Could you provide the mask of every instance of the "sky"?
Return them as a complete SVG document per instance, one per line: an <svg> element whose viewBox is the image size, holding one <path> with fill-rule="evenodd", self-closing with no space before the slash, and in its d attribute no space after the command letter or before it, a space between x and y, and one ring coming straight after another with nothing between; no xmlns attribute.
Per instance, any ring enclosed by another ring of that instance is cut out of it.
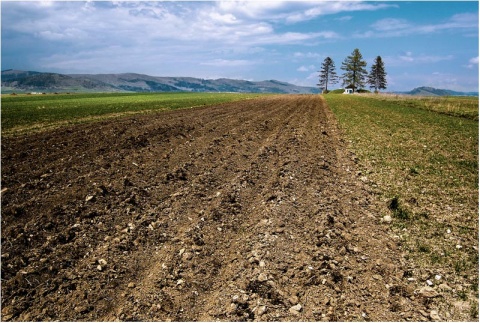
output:
<svg viewBox="0 0 480 323"><path fill-rule="evenodd" d="M407 91L420 86L424 86L461 91L478 91L479 67L479 6L477 1L284 1L160 1L154 2L132 1L9 1L1 0L1 70L12 69L73 74L125 73L129 72L159 76L187 76L207 79L230 78L257 81L274 79L304 86L316 86L321 65L327 56L334 61L338 76L343 75L342 62L358 47L369 72L376 57L381 55L387 75L387 91ZM341 82L328 88L342 88Z"/></svg>

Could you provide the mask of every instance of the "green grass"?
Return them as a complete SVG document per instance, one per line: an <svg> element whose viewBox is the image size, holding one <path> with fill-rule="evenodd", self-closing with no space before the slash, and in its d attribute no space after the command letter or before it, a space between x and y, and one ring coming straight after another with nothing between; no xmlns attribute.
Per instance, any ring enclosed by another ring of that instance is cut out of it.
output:
<svg viewBox="0 0 480 323"><path fill-rule="evenodd" d="M326 100L336 115L360 157L364 159L370 168L383 179L383 188L393 199L400 187L403 191L402 199L416 198L416 200L425 194L439 198L447 195L451 200L458 199L470 205L476 204L477 200L476 193L469 197L445 194L463 188L470 190L474 193L478 188L478 121L470 117L457 117L412 106L406 106L404 101L383 100L370 97L327 95Z"/></svg>
<svg viewBox="0 0 480 323"><path fill-rule="evenodd" d="M6 135L24 132L47 129L65 124L82 122L127 114L195 107L247 99L260 96L257 94L235 93L92 93L79 94L17 95L2 95L1 117L2 135Z"/></svg>
<svg viewBox="0 0 480 323"><path fill-rule="evenodd" d="M391 229L401 240L406 258L416 266L417 281L420 286L425 283L425 277L432 279L435 273L441 273L445 283L453 287L462 284L478 284L478 130L478 98L422 98L373 95L342 95L328 94L323 96L337 118L351 149L359 159L359 171L367 178L372 190L377 193L384 207L383 214L389 212L393 218ZM467 296L478 304L478 294L472 291ZM473 319L458 316L455 320ZM378 214L379 222L382 214ZM444 302L456 301L448 299Z"/></svg>
<svg viewBox="0 0 480 323"><path fill-rule="evenodd" d="M468 118L466 119L478 120L478 97L430 97L410 98L405 96L398 100L401 97L393 98L397 103L403 105L447 115ZM381 100L392 100L392 97L387 96L381 97L380 95Z"/></svg>

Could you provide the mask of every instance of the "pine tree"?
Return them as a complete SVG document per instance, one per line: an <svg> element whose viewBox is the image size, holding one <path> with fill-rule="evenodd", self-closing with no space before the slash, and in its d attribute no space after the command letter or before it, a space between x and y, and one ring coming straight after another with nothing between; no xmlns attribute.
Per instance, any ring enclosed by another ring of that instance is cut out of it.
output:
<svg viewBox="0 0 480 323"><path fill-rule="evenodd" d="M386 89L387 83L386 78L386 74L384 64L381 57L377 56L375 60L374 64L371 68L371 71L368 77L368 84L370 84L370 88L374 88L375 89L375 93L377 93L379 89Z"/></svg>
<svg viewBox="0 0 480 323"><path fill-rule="evenodd" d="M341 69L345 71L342 77L344 86L353 88L353 92L355 92L355 89L361 88L365 86L365 79L367 75L367 72L365 68L367 64L363 59L359 49L355 49L352 53L352 55L347 57L342 64Z"/></svg>
<svg viewBox="0 0 480 323"><path fill-rule="evenodd" d="M335 70L335 66L334 62L330 57L326 57L323 63L322 62L321 70L317 72L319 72L319 84L317 84L325 93L328 92L328 84L334 84L338 83L338 77Z"/></svg>

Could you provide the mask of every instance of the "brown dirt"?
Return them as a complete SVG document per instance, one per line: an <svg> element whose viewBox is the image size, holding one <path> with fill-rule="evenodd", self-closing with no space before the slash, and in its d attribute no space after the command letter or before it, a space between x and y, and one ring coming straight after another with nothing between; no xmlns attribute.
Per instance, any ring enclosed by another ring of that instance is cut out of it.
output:
<svg viewBox="0 0 480 323"><path fill-rule="evenodd" d="M361 174L355 171L355 157L347 152L334 118L321 97L312 95L270 97L208 107L131 117L68 127L38 134L4 139L2 145L2 320L57 320L66 321L93 320L202 321L225 320L287 321L352 320L398 321L423 319L429 295L423 298L408 283L409 271L387 226L379 224L380 210L375 197L359 179Z"/></svg>

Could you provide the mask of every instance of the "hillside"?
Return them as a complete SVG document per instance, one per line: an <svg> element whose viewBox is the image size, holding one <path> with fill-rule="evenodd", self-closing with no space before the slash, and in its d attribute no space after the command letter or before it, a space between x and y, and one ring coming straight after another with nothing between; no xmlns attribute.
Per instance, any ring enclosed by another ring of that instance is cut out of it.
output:
<svg viewBox="0 0 480 323"><path fill-rule="evenodd" d="M182 91L193 92L240 92L263 93L318 93L318 89L314 87L304 87L274 80L269 80L257 82L222 78L213 80L188 77L158 77L134 73L112 74L70 74L44 73L29 71L7 70L2 72L2 92L68 92L178 92Z"/></svg>
<svg viewBox="0 0 480 323"><path fill-rule="evenodd" d="M15 70L9 69L11 70L6 70L1 72L1 73L2 82L10 81L14 81L23 78L34 75L40 74L42 73L31 71L27 71Z"/></svg>
<svg viewBox="0 0 480 323"><path fill-rule="evenodd" d="M424 87L419 87L405 93L406 94L414 95L419 96L479 96L478 92L461 92L444 89L437 89L432 87L428 87L422 86Z"/></svg>

